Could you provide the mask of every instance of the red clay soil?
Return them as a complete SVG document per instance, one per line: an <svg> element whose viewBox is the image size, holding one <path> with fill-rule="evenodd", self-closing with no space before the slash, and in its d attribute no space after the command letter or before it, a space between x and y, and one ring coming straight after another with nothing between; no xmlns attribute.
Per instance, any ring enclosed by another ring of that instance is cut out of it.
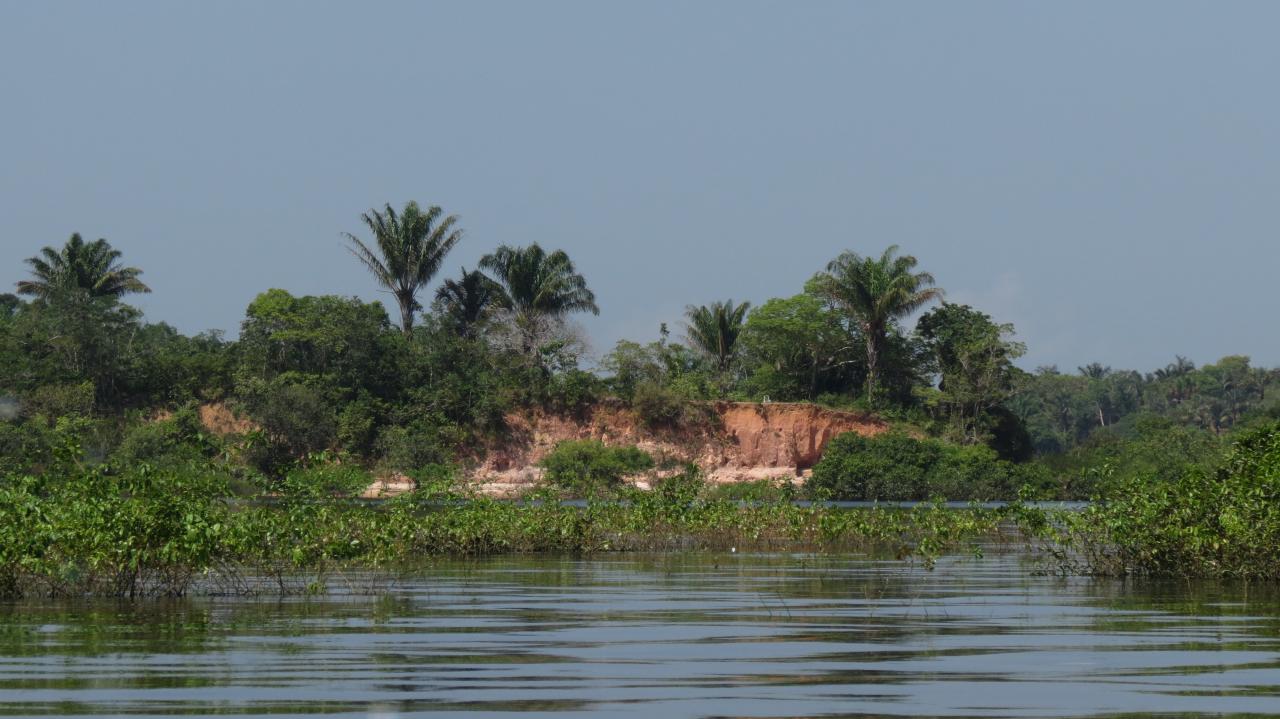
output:
<svg viewBox="0 0 1280 719"><path fill-rule="evenodd" d="M482 492L494 495L512 495L526 490L540 479L541 470L535 465L560 442L571 439L596 439L613 446L634 445L652 454L657 461L695 462L713 483L721 483L780 477L803 480L820 457L828 442L838 434L850 431L869 436L886 431L889 426L874 415L833 410L810 404L794 403L765 404L720 402L712 405L711 421L694 429L654 431L644 428L632 411L615 403L601 403L577 418L534 411L507 416L510 437L487 450L470 477Z"/></svg>
<svg viewBox="0 0 1280 719"><path fill-rule="evenodd" d="M784 477L803 482L831 439L845 431L870 436L889 430L886 422L871 414L834 410L807 403L749 403L719 402L710 404L707 421L683 429L647 429L631 409L616 401L604 401L576 416L549 413L538 410L513 413L505 417L508 431L503 438L475 453L466 477L483 494L509 496L524 492L540 481L542 470L536 466L560 442L573 439L596 439L612 446L634 445L654 456L659 463L670 460L682 465L691 461L701 468L711 483L723 483ZM237 416L224 404L214 403L199 407L201 421L209 431L221 435L240 433L256 428L252 421ZM367 491L368 496L389 496L412 489L412 481L397 473L380 480Z"/></svg>

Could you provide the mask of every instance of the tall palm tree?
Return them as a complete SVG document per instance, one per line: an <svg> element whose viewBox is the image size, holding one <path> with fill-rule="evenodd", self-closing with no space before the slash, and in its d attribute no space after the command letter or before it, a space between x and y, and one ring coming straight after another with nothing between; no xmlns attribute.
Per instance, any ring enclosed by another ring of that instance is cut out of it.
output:
<svg viewBox="0 0 1280 719"><path fill-rule="evenodd" d="M879 360L887 338L888 329L895 320L910 314L926 304L943 296L943 290L934 286L935 280L929 272L913 272L918 260L910 255L896 256L899 248L895 245L887 248L879 258L863 257L851 251L844 252L828 264L826 271L815 276L815 286L819 294L846 313L864 334L867 354L867 399L874 402L879 376Z"/></svg>
<svg viewBox="0 0 1280 719"><path fill-rule="evenodd" d="M436 301L440 309L452 322L462 336L470 336L476 326L485 320L499 298L502 288L478 270L468 272L463 266L460 280L446 279L436 293Z"/></svg>
<svg viewBox="0 0 1280 719"><path fill-rule="evenodd" d="M444 216L441 207L431 206L424 212L415 201L409 201L399 215L388 203L383 211L372 209L361 217L372 233L377 253L352 233L343 233L351 244L349 249L370 271L378 282L392 293L400 307L402 332L411 335L414 312L421 308L416 299L417 292L427 284L439 270L445 256L463 236L462 230L454 228L458 218L453 215Z"/></svg>
<svg viewBox="0 0 1280 719"><path fill-rule="evenodd" d="M122 253L112 248L106 240L100 239L86 244L79 233L74 233L60 251L48 246L43 248L40 255L26 259L36 279L17 282L17 293L45 299L60 290L75 289L86 290L90 296L116 298L129 293L149 293L151 289L137 278L143 271L134 267L121 267L118 263Z"/></svg>
<svg viewBox="0 0 1280 719"><path fill-rule="evenodd" d="M522 351L531 356L537 353L540 338L549 320L558 320L571 313L584 311L599 315L594 295L565 252L560 249L548 254L536 242L526 247L500 246L492 253L480 258L479 267L492 273L501 290L497 300L499 306L511 312L517 330L521 337Z"/></svg>
<svg viewBox="0 0 1280 719"><path fill-rule="evenodd" d="M686 340L691 347L715 359L720 373L728 370L736 352L736 342L742 330L746 314L750 306L749 301L736 305L731 299L723 302L714 302L708 306L688 306L685 313L688 320L686 324Z"/></svg>

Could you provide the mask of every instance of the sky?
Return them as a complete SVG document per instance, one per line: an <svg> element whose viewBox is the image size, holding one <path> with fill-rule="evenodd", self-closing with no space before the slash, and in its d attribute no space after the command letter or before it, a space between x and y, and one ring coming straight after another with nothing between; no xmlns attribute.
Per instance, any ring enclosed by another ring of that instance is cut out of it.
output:
<svg viewBox="0 0 1280 719"><path fill-rule="evenodd" d="M436 283L503 243L567 250L596 293L601 314L581 320L597 355L622 338L649 342L664 321L678 334L685 305L789 296L844 249L874 255L894 243L934 275L949 297L1013 324L1028 349L1022 366L1103 364L1149 371L1181 354L1201 363L1245 353L1258 365L1280 365L1275 275L1280 263L1280 94L1275 91L1280 3L1252 2L638 2L23 2L0 0L0 290L28 275L22 260L77 233L107 238L155 291L132 300L148 317L190 333L219 328L234 337L249 301L266 288L383 300L394 315L394 303L344 248L341 232L362 233L361 212L413 200L456 214L465 234Z"/></svg>

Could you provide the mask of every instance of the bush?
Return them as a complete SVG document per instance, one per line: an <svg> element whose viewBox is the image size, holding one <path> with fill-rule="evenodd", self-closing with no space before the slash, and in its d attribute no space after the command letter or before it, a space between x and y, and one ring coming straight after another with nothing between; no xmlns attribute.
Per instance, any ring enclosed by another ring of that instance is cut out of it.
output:
<svg viewBox="0 0 1280 719"><path fill-rule="evenodd" d="M696 465L690 464L681 473L669 476L656 481L652 491L655 498L669 508L685 508L694 504L700 496L706 493L707 485L704 477Z"/></svg>
<svg viewBox="0 0 1280 719"><path fill-rule="evenodd" d="M1275 580L1280 577L1280 500L1280 423L1242 434L1219 469L1211 471L1198 464L1187 464L1180 475L1169 481L1153 475L1121 479L1112 495L1081 512L1067 515L1059 535L1059 557L1064 569L1102 575L1145 575L1195 577L1226 577Z"/></svg>
<svg viewBox="0 0 1280 719"><path fill-rule="evenodd" d="M596 403L604 393L605 385L603 381L591 373L576 369L572 369L552 377L548 383L546 403L548 407L556 411L577 415L582 413Z"/></svg>
<svg viewBox="0 0 1280 719"><path fill-rule="evenodd" d="M751 503L791 502L796 497L796 486L789 477L781 476L776 478L763 479L719 484L709 490L709 499L716 500L741 501Z"/></svg>
<svg viewBox="0 0 1280 719"><path fill-rule="evenodd" d="M635 447L609 447L597 440L571 440L562 442L538 464L545 470L544 479L551 486L585 496L595 496L607 493L620 485L623 477L653 468L655 462L651 456Z"/></svg>
<svg viewBox="0 0 1280 719"><path fill-rule="evenodd" d="M21 403L22 412L28 417L43 417L51 423L57 418L67 416L89 416L93 412L95 401L95 386L90 380L75 384L46 385L35 388L23 397Z"/></svg>
<svg viewBox="0 0 1280 719"><path fill-rule="evenodd" d="M142 422L127 429L119 446L111 456L112 463L119 467L128 467L144 462L153 462L168 457L184 461L211 454L216 449L213 438L205 433L197 412L193 406L188 406L175 413L170 417L162 420Z"/></svg>
<svg viewBox="0 0 1280 719"><path fill-rule="evenodd" d="M424 420L412 422L405 426L388 426L383 429L377 442L377 448L382 457L383 464L389 469L407 472L431 465L448 464L453 460L454 448L459 443L461 430L455 426L437 424Z"/></svg>
<svg viewBox="0 0 1280 719"><path fill-rule="evenodd" d="M319 391L309 386L282 381L275 381L270 383L252 382L245 388L246 402L250 417L262 427L261 436L252 437L247 448L245 459L251 465L268 474L279 474L293 462L330 448L335 444L337 429L337 416L332 402Z"/></svg>
<svg viewBox="0 0 1280 719"><path fill-rule="evenodd" d="M1014 499L1022 483L1028 479L1042 486L1045 479L1038 473L1000 459L994 451L984 446L959 446L932 439L916 439L898 431L874 437L867 437L854 433L840 434L828 445L807 486L811 496L842 500L918 501L940 496L955 500Z"/></svg>
<svg viewBox="0 0 1280 719"><path fill-rule="evenodd" d="M381 410L380 403L366 396L362 396L346 405L337 415L336 431L338 444L343 451L363 457L367 457L372 454L377 440Z"/></svg>
<svg viewBox="0 0 1280 719"><path fill-rule="evenodd" d="M632 397L632 406L643 424L649 428L674 427L680 424L685 414L686 399L672 390L653 381L644 381L637 386Z"/></svg>
<svg viewBox="0 0 1280 719"><path fill-rule="evenodd" d="M281 488L286 494L304 497L337 496L353 496L358 495L371 485L373 480L369 472L360 467L349 464L328 463L302 469L296 469L288 473L282 483Z"/></svg>

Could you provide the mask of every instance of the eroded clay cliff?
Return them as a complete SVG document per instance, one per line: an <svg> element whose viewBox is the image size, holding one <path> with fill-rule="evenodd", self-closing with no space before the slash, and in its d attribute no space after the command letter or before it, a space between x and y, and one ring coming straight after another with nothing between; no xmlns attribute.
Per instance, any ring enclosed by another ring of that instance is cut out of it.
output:
<svg viewBox="0 0 1280 719"><path fill-rule="evenodd" d="M634 445L654 456L660 464L698 464L710 482L719 483L783 477L804 479L831 439L845 431L875 436L889 427L874 415L834 410L804 403L745 403L721 402L708 405L706 420L677 429L646 428L633 411L620 402L606 400L575 416L549 413L537 410L513 413L505 417L508 431L491 445L477 448L466 465L466 478L482 493L498 496L510 496L524 492L539 482L542 471L536 465L562 441L576 439L596 439L612 446ZM225 405L213 404L200 407L201 421L216 434L240 433L253 428L253 423L232 413ZM401 474L385 477L369 489L369 496L393 495L412 488L412 482Z"/></svg>
<svg viewBox="0 0 1280 719"><path fill-rule="evenodd" d="M511 435L483 452L478 463L468 474L481 491L495 495L517 494L537 483L542 473L536 466L559 442L572 439L596 439L610 445L634 445L652 454L660 463L664 460L698 464L711 482L719 483L780 477L803 478L819 459L828 442L838 434L851 431L870 436L889 429L883 421L871 415L827 409L810 404L788 403L763 404L722 402L713 404L708 422L680 430L654 430L645 428L632 411L614 403L603 403L576 417L534 412L514 414L507 418Z"/></svg>

